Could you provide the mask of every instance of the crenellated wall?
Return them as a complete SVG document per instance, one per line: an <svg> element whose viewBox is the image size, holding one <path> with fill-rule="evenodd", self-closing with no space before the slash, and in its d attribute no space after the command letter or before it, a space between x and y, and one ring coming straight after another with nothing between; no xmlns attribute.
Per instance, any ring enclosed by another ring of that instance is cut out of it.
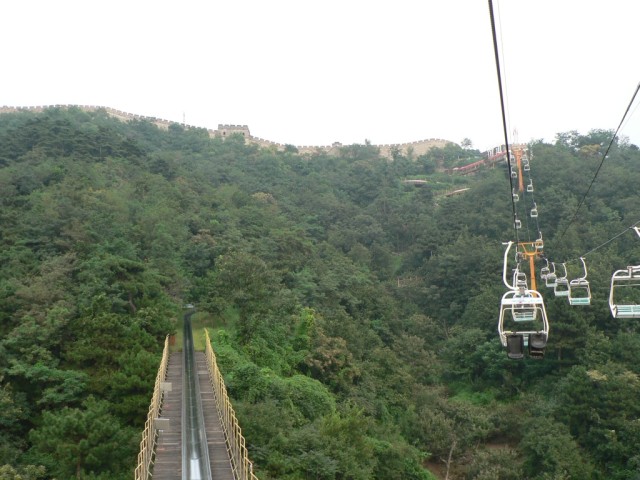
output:
<svg viewBox="0 0 640 480"><path fill-rule="evenodd" d="M88 112L103 110L109 115L122 121L143 120L150 122L162 129L167 131L171 124L180 123L154 117L150 117L129 113L108 107L91 105L47 105L45 106L30 106L22 107L4 106L0 107L0 114L23 111L40 112L50 108L75 108ZM394 150L405 156L411 153L415 156L422 155L432 148L436 147L441 148L452 142L441 139L431 138L408 143L396 144L373 145L380 149L380 155L387 158L391 158ZM282 152L288 145L275 142L257 137L251 135L248 125L233 125L219 124L217 130L207 129L210 137L226 137L233 134L242 134L247 141L265 148L274 148ZM320 152L335 153L343 144L336 142L331 145L319 146L293 146L302 154L308 154ZM183 123L183 128L202 128Z"/></svg>

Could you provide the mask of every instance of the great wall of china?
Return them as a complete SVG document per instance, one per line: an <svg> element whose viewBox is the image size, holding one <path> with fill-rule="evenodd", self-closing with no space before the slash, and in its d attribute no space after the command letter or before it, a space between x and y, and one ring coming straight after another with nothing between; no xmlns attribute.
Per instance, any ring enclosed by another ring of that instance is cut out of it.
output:
<svg viewBox="0 0 640 480"><path fill-rule="evenodd" d="M75 108L88 112L103 110L110 116L126 122L133 120L143 120L154 124L160 128L166 130L173 124L179 124L186 128L202 128L191 125L183 124L158 118L133 114L108 107L88 105L48 105L44 106L16 107L4 106L0 107L0 113L11 113L23 111L40 112L50 108ZM381 156L392 158L392 153L396 151L404 155L411 153L416 156L422 155L432 148L437 147L441 148L452 142L446 140L432 138L408 143L375 145L379 150ZM247 141L265 148L273 148L283 151L288 145L275 142L257 137L251 135L247 125L228 125L220 124L217 129L207 129L210 137L224 137L234 134L242 134ZM331 145L323 146L293 146L301 153L316 153L320 151L331 153L344 146L340 143L336 142Z"/></svg>

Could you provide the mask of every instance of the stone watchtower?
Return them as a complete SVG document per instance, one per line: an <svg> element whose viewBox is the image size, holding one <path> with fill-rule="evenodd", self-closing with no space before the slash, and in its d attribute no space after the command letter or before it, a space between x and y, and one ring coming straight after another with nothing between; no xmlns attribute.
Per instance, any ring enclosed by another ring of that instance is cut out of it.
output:
<svg viewBox="0 0 640 480"><path fill-rule="evenodd" d="M224 138L234 134L240 134L247 139L248 141L251 137L248 125L231 125L219 124L218 128L215 132L215 136L219 136Z"/></svg>

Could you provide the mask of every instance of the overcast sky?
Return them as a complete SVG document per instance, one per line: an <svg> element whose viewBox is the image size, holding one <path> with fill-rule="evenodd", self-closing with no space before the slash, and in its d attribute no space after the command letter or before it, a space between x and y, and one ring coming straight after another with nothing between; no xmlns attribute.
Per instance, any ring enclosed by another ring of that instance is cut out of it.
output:
<svg viewBox="0 0 640 480"><path fill-rule="evenodd" d="M481 151L503 142L498 90L487 0L325 0L321 1L289 0L172 0L78 0L6 0L0 6L3 69L0 76L0 105L90 104L108 107L214 129L219 123L248 125L253 136L296 145L324 145L332 143L399 143L435 137L459 142L466 137ZM557 132L616 128L640 79L640 27L640 2L633 0L494 0L508 100L510 141L553 140ZM640 113L636 111L621 133L640 145Z"/></svg>

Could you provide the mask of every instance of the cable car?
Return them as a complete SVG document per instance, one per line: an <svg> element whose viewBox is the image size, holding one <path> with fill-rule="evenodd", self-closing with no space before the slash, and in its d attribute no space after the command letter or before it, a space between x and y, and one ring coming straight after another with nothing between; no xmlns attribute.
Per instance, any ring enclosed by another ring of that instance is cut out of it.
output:
<svg viewBox="0 0 640 480"><path fill-rule="evenodd" d="M521 229L522 227L522 223L520 219L515 218L514 224L516 229Z"/></svg>
<svg viewBox="0 0 640 480"><path fill-rule="evenodd" d="M550 271L547 275L545 279L545 283L546 287L550 288L554 288L556 286L557 276L555 272L555 265L552 261L552 271Z"/></svg>
<svg viewBox="0 0 640 480"><path fill-rule="evenodd" d="M512 189L512 195L514 203L519 201L519 196L517 192L516 193L515 189L516 188Z"/></svg>
<svg viewBox="0 0 640 480"><path fill-rule="evenodd" d="M550 288L554 288L556 285L557 279L556 268L555 263L551 262L551 271L547 276L545 280L545 285Z"/></svg>
<svg viewBox="0 0 640 480"><path fill-rule="evenodd" d="M503 295L502 304L503 307L508 307L505 311L510 312L513 322L527 322L536 320L539 308L536 306L542 303L542 299L541 295L534 291L522 287L517 290L512 290L507 292Z"/></svg>
<svg viewBox="0 0 640 480"><path fill-rule="evenodd" d="M511 169L511 178L515 179L518 176L515 167L512 166Z"/></svg>
<svg viewBox="0 0 640 480"><path fill-rule="evenodd" d="M615 271L612 276L609 299L609 305L613 318L640 318L640 265L636 266L629 266L625 269ZM640 229L634 226L633 228L640 238Z"/></svg>
<svg viewBox="0 0 640 480"><path fill-rule="evenodd" d="M536 250L538 251L542 251L544 247L544 243L542 238L542 234L539 230L539 238L535 240L534 245Z"/></svg>
<svg viewBox="0 0 640 480"><path fill-rule="evenodd" d="M556 281L554 288L554 293L556 297L569 297L569 282L567 278L567 273L566 266L563 262L562 265L564 269L564 276L557 276Z"/></svg>
<svg viewBox="0 0 640 480"><path fill-rule="evenodd" d="M538 212L536 203L534 201L533 207L531 210L530 214L531 218L537 218L538 216Z"/></svg>
<svg viewBox="0 0 640 480"><path fill-rule="evenodd" d="M533 188L532 178L531 180L530 178L529 183L526 188L526 190L529 194L530 193L534 192L534 186Z"/></svg>
<svg viewBox="0 0 640 480"><path fill-rule="evenodd" d="M527 161L523 161L523 170L526 172L530 171L530 165L528 161L527 159Z"/></svg>
<svg viewBox="0 0 640 480"><path fill-rule="evenodd" d="M569 284L569 292L568 299L570 305L591 305L591 294L589 282L586 280L587 272L586 264L583 257L579 257L583 266L584 276L571 280Z"/></svg>
<svg viewBox="0 0 640 480"><path fill-rule="evenodd" d="M531 358L543 358L549 331L549 325L543 299L539 292L518 285L526 275L517 269L514 272L512 285L507 280L507 265L508 253L514 242L508 242L504 257L503 276L503 282L508 290L503 296L501 301L498 328L501 344L507 348L507 354L509 359L522 359L527 347Z"/></svg>
<svg viewBox="0 0 640 480"><path fill-rule="evenodd" d="M540 277L542 280L546 280L547 276L551 273L551 271L549 267L549 260L543 257L544 261L545 259L546 265L540 269Z"/></svg>
<svg viewBox="0 0 640 480"><path fill-rule="evenodd" d="M629 266L625 269L615 271L612 277L609 300L610 309L614 318L640 318L640 265L636 266Z"/></svg>
<svg viewBox="0 0 640 480"><path fill-rule="evenodd" d="M520 271L519 268L516 268L513 273L513 286L517 289L523 288L526 289L528 288L527 282L527 278L525 273Z"/></svg>
<svg viewBox="0 0 640 480"><path fill-rule="evenodd" d="M534 358L543 358L549 331L549 325L543 299L539 292L532 290L522 289L507 291L502 297L498 328L501 344L507 348L508 357L512 359L523 358L525 346L529 348L529 355ZM520 328L519 324L525 322L530 328ZM514 323L512 328L508 324L512 319Z"/></svg>

